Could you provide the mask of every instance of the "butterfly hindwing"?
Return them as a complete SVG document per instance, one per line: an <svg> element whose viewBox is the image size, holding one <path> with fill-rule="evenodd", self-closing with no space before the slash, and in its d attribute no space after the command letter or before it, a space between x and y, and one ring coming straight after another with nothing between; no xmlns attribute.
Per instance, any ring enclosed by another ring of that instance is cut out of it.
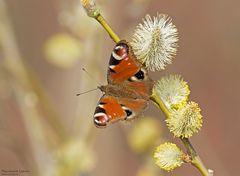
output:
<svg viewBox="0 0 240 176"><path fill-rule="evenodd" d="M94 116L94 122L97 127L106 127L108 123L113 123L120 120L129 120L134 118L142 112L147 106L147 101L146 101L142 99L133 99L118 97L111 96L107 95L103 95L100 100L97 107L96 108Z"/></svg>

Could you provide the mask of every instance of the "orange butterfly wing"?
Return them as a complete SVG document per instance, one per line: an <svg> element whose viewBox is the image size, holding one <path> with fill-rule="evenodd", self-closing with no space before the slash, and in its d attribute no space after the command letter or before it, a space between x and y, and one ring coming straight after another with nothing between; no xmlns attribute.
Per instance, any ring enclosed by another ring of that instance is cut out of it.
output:
<svg viewBox="0 0 240 176"><path fill-rule="evenodd" d="M109 64L108 75L107 79L109 84L118 84L120 85L124 83L127 86L131 89L135 90L135 91L144 96L149 96L151 93L151 89L152 91L153 84L152 80L148 77L148 75L147 71L142 64L138 62L131 48L127 43L125 40L121 41L115 46L110 58Z"/></svg>
<svg viewBox="0 0 240 176"><path fill-rule="evenodd" d="M115 97L107 95L103 95L99 102L94 115L94 122L97 127L106 127L108 123L113 123L120 120L128 120L132 119L137 115L143 111L147 106L147 101L142 99L132 99L119 97Z"/></svg>

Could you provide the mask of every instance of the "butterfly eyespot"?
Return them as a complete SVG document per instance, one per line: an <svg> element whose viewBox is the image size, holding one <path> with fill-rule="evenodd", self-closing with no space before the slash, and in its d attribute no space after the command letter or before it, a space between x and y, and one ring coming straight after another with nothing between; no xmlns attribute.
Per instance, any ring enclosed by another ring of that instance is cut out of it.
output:
<svg viewBox="0 0 240 176"><path fill-rule="evenodd" d="M145 73L146 75L146 70L142 68L136 73L136 74L128 79L130 81L140 81L145 80L146 76Z"/></svg>
<svg viewBox="0 0 240 176"><path fill-rule="evenodd" d="M108 118L106 114L106 112L104 108L104 104L106 103L102 102L96 107L96 108L94 116L94 122L95 126L100 127L98 128L105 127L106 127L108 122Z"/></svg>
<svg viewBox="0 0 240 176"><path fill-rule="evenodd" d="M95 126L99 128L103 128L107 126L108 120L108 118L106 114L104 113L96 113L94 116L94 122Z"/></svg>
<svg viewBox="0 0 240 176"><path fill-rule="evenodd" d="M127 53L128 53L129 47L126 43L119 43L115 46L114 51L117 53L120 51Z"/></svg>
<svg viewBox="0 0 240 176"><path fill-rule="evenodd" d="M122 107L126 113L126 115L125 120L129 120L135 117L135 115L133 111L132 111L128 108L124 106L122 106Z"/></svg>
<svg viewBox="0 0 240 176"><path fill-rule="evenodd" d="M129 110L125 110L126 114L127 112L127 116L128 116L132 115L132 111Z"/></svg>
<svg viewBox="0 0 240 176"><path fill-rule="evenodd" d="M123 46L119 45L115 47L114 50L117 51L123 48Z"/></svg>
<svg viewBox="0 0 240 176"><path fill-rule="evenodd" d="M119 51L118 52L114 51L113 50L112 55L113 59L117 60L114 62L118 63L113 65L115 65L119 64L121 60L125 58L127 55L126 53Z"/></svg>
<svg viewBox="0 0 240 176"><path fill-rule="evenodd" d="M116 46L113 51L112 54L113 59L117 60L115 62L123 60L126 56L127 58L128 52L128 46L126 44L120 43L118 43L120 44ZM112 65L118 65L116 64L109 64Z"/></svg>
<svg viewBox="0 0 240 176"><path fill-rule="evenodd" d="M144 80L145 76L144 72L141 70L135 74L135 77L139 80Z"/></svg>

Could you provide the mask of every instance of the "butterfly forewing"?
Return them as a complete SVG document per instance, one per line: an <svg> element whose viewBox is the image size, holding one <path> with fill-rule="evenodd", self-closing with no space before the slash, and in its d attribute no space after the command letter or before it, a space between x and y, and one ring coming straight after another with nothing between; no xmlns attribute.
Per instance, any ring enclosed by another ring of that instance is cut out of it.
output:
<svg viewBox="0 0 240 176"><path fill-rule="evenodd" d="M117 82L119 83L124 81L133 76L138 72L140 64L137 62L133 55L130 54L131 50L131 49L127 44L125 41L121 41L115 46L112 52L109 63L108 74L108 83Z"/></svg>

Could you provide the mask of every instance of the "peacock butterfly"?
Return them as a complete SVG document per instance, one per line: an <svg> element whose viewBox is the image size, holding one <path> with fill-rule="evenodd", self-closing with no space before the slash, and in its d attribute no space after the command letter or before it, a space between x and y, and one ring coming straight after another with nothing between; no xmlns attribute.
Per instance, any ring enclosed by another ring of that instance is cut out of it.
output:
<svg viewBox="0 0 240 176"><path fill-rule="evenodd" d="M143 65L137 60L130 45L124 39L116 44L111 54L108 69L107 78L108 84L98 88L105 93L100 99L95 111L94 116L94 122L97 127L105 127L109 124L121 120L130 120L138 116L148 106L148 102L150 97L153 85L153 81L149 77L147 71Z"/></svg>

